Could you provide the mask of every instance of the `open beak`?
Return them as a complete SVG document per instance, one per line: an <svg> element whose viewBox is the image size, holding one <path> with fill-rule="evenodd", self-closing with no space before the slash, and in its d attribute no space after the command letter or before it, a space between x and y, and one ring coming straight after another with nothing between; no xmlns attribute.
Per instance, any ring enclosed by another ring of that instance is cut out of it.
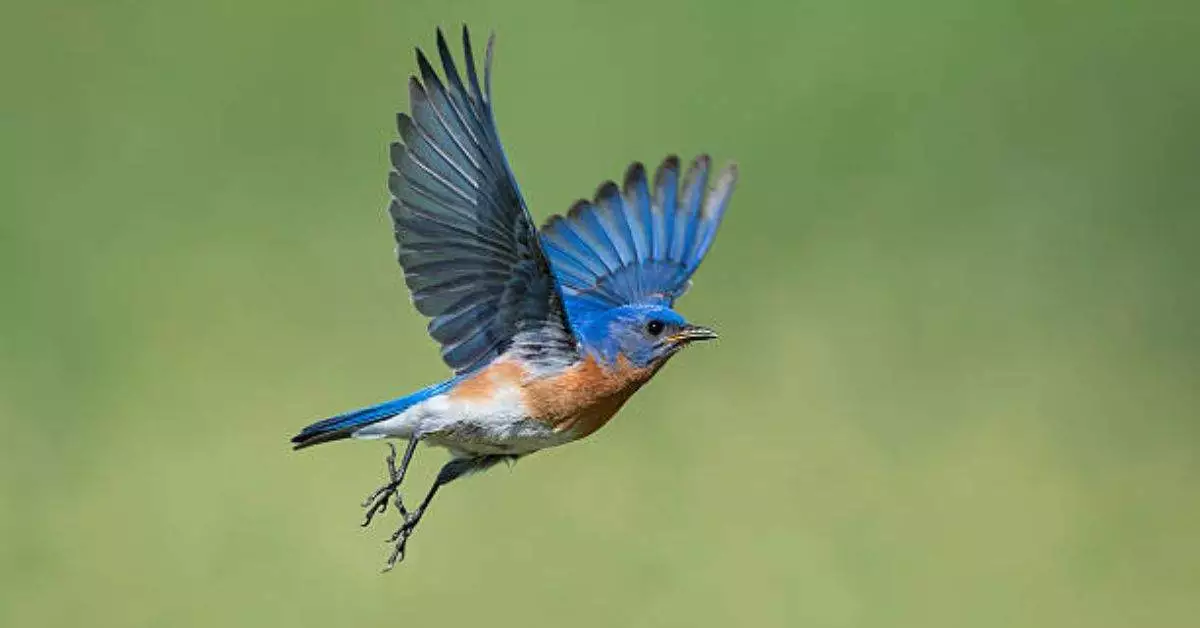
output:
<svg viewBox="0 0 1200 628"><path fill-rule="evenodd" d="M713 330L706 327L695 325L687 325L675 333L670 335L663 339L663 343L674 348L680 348L695 341L716 339L719 335Z"/></svg>

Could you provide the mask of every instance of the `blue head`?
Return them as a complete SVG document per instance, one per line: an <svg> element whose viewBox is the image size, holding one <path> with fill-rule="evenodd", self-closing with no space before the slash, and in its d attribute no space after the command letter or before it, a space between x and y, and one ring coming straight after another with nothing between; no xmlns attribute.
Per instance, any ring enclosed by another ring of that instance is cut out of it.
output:
<svg viewBox="0 0 1200 628"><path fill-rule="evenodd" d="M612 364L622 357L637 367L660 366L681 349L695 341L714 339L718 334L708 328L688 323L680 314L665 305L633 304L591 313L572 320L586 347L607 363Z"/></svg>

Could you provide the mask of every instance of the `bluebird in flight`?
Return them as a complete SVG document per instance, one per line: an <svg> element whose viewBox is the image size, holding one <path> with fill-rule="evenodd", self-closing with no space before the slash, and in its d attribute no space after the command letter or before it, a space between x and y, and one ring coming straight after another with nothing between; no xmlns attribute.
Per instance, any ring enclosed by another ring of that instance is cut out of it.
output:
<svg viewBox="0 0 1200 628"><path fill-rule="evenodd" d="M600 184L592 201L577 200L565 217L556 215L536 229L511 171L497 133L490 94L493 39L488 42L482 87L477 74L468 29L462 28L465 84L440 28L436 40L444 82L419 48L416 54L421 78L409 78L411 113L396 116L402 141L391 144L390 205L398 256L416 310L431 318L428 327L454 377L409 395L313 423L291 439L296 449L347 438L408 440L399 464L392 444L386 483L367 497L364 527L393 501L403 523L388 541L394 544L385 571L404 558L406 544L439 488L462 476L588 436L608 422L621 406L680 350L694 341L716 338L714 330L689 323L672 308L711 245L734 188L738 170L732 164L719 173L709 188L710 159L697 156L681 179L678 157L666 157L650 182L641 162L628 167L622 187L611 181ZM415 511L406 507L398 492L418 442L446 448L451 456Z"/></svg>

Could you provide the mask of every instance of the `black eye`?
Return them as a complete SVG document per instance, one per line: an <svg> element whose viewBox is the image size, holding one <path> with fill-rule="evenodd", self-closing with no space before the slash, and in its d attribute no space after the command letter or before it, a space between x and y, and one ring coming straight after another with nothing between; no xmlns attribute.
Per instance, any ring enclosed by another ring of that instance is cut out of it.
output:
<svg viewBox="0 0 1200 628"><path fill-rule="evenodd" d="M664 327L664 323L659 320L651 320L646 326L646 330L650 335L654 336L658 336L663 331Z"/></svg>

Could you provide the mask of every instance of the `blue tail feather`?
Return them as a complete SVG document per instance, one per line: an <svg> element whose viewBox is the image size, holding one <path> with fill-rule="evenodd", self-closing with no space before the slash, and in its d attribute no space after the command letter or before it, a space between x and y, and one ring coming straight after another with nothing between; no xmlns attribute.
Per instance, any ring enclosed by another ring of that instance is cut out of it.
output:
<svg viewBox="0 0 1200 628"><path fill-rule="evenodd" d="M453 379L421 390L408 396L348 412L316 422L304 428L290 440L296 450L322 443L351 437L355 431L363 427L395 416L425 400L445 392L453 386L455 380Z"/></svg>

